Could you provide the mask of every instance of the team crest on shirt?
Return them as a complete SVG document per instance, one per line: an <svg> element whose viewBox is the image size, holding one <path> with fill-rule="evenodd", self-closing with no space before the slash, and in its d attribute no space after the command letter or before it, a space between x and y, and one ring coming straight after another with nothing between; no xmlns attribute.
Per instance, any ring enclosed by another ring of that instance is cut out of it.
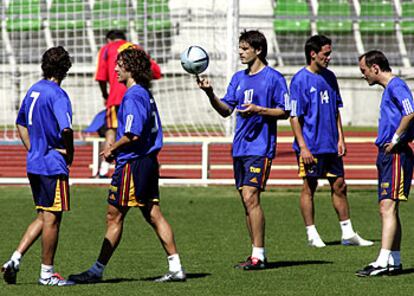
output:
<svg viewBox="0 0 414 296"><path fill-rule="evenodd" d="M261 172L261 168L260 167L258 168L251 166L250 168L250 172L253 173L260 173Z"/></svg>
<svg viewBox="0 0 414 296"><path fill-rule="evenodd" d="M251 179L250 178L249 182L254 183L258 183L258 181L256 177L255 177Z"/></svg>

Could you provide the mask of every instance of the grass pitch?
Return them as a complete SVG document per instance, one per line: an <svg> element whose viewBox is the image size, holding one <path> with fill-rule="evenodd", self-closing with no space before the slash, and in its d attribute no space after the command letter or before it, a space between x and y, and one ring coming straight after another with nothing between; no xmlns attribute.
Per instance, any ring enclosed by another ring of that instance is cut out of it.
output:
<svg viewBox="0 0 414 296"><path fill-rule="evenodd" d="M270 268L266 270L249 272L233 269L233 265L247 257L251 250L244 222L243 210L236 191L231 187L168 187L161 190L162 210L173 227L181 257L188 274L188 281L184 283L155 284L151 280L167 271L167 262L160 244L152 230L144 221L138 209L132 209L129 213L125 225L123 239L105 271L103 283L92 285L82 285L70 287L42 287L37 285L40 268L40 242L36 243L23 259L16 285L10 286L0 281L0 295L181 295L307 295L411 295L414 288L414 239L413 200L401 205L401 213L403 228L403 260L405 273L395 277L369 278L358 278L353 273L376 258L379 249L380 235L380 220L378 215L375 189L349 190L352 220L354 227L364 238L374 240L375 246L362 248L341 246L339 224L331 204L328 190L322 189L316 193L316 222L320 235L328 245L325 249L312 249L307 246L305 232L299 210L299 189L270 189L261 197L266 219L266 238L267 252ZM72 186L71 191L72 211L64 215L55 265L56 270L64 276L86 270L96 260L105 231L106 187L78 187ZM9 258L27 226L35 216L29 187L0 187L0 214L2 218L0 248L0 264Z"/></svg>

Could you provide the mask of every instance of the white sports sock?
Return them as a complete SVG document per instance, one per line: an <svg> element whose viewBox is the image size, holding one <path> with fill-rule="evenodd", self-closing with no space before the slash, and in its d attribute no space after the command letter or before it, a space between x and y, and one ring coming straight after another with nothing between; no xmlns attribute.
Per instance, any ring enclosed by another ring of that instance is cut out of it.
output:
<svg viewBox="0 0 414 296"><path fill-rule="evenodd" d="M110 164L108 162L104 161L102 161L100 165L99 174L99 175L103 176L107 174L109 171Z"/></svg>
<svg viewBox="0 0 414 296"><path fill-rule="evenodd" d="M355 232L352 226L351 220L349 218L348 220L340 221L340 225L342 232L342 239L347 239L352 238L355 234Z"/></svg>
<svg viewBox="0 0 414 296"><path fill-rule="evenodd" d="M378 257L375 263L377 263L375 264L382 267L386 267L388 264L389 259L391 252L391 250L383 249L381 249Z"/></svg>
<svg viewBox="0 0 414 296"><path fill-rule="evenodd" d="M262 261L264 261L265 257L265 248L263 247L254 247L254 245L252 249L252 253L251 257L257 258Z"/></svg>
<svg viewBox="0 0 414 296"><path fill-rule="evenodd" d="M10 259L11 260L14 262L15 266L16 267L18 268L20 264L20 262L22 258L22 254L20 252L16 251L12 254L12 255Z"/></svg>
<svg viewBox="0 0 414 296"><path fill-rule="evenodd" d="M98 276L102 276L105 268L105 265L104 265L98 261L96 261L93 266L89 269L89 271Z"/></svg>
<svg viewBox="0 0 414 296"><path fill-rule="evenodd" d="M401 260L400 251L391 251L391 253L388 260L388 264L391 265L397 266L401 264Z"/></svg>
<svg viewBox="0 0 414 296"><path fill-rule="evenodd" d="M49 279L47 278L53 277L51 276L55 273L54 271L54 267L53 265L49 265L41 264L41 270L40 277L44 279Z"/></svg>
<svg viewBox="0 0 414 296"><path fill-rule="evenodd" d="M180 260L179 254L174 254L167 257L167 258L169 266L169 271L174 272L181 271L182 269L181 263Z"/></svg>
<svg viewBox="0 0 414 296"><path fill-rule="evenodd" d="M308 225L310 226L306 226L306 230L308 238L308 240L310 240L320 238L320 237L315 225Z"/></svg>

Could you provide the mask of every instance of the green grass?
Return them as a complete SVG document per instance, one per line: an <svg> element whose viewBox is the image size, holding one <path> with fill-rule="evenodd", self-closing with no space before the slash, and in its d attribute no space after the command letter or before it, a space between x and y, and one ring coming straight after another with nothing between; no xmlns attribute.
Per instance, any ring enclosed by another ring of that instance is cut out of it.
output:
<svg viewBox="0 0 414 296"><path fill-rule="evenodd" d="M17 285L9 286L0 281L0 295L193 295L395 295L411 295L414 288L414 252L412 248L414 243L413 220L414 205L412 201L402 205L401 210L404 232L402 256L406 273L396 277L370 278L358 278L353 273L376 258L379 249L380 231L380 222L377 210L376 194L374 189L350 190L349 195L353 225L363 237L375 241L375 247L362 248L341 246L339 225L330 202L329 191L325 189L318 191L316 199L316 223L321 236L329 245L323 249L307 248L304 228L298 206L300 189L271 189L263 195L262 202L266 217L266 235L267 253L271 268L263 271L249 272L232 269L234 264L248 256L251 250L245 227L242 207L236 192L232 187L168 187L161 190L163 212L173 227L181 257L188 274L188 281L183 283L155 284L148 279L164 274L167 268L167 262L161 247L153 232L143 220L138 209L131 210L127 218L122 242L106 269L103 283L99 284L59 288L53 287L41 287L36 284L40 268L40 243L36 243L23 259ZM65 215L61 229L60 240L55 267L64 276L87 269L96 260L105 230L106 188L100 187L71 187L72 211ZM0 264L9 257L27 226L35 216L31 199L30 189L26 187L0 187L0 214L2 218L0 248Z"/></svg>

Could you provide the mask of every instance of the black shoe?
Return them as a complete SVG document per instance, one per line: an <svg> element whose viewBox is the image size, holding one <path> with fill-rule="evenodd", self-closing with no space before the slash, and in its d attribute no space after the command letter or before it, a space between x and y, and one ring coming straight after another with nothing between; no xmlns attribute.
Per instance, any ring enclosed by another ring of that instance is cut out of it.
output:
<svg viewBox="0 0 414 296"><path fill-rule="evenodd" d="M400 265L388 265L388 275L392 276L394 275L398 275L402 273L403 271L403 269L402 264L398 264Z"/></svg>
<svg viewBox="0 0 414 296"><path fill-rule="evenodd" d="M99 276L89 271L87 271L77 274L73 274L68 277L68 280L80 284L90 284L97 283L102 281L102 276Z"/></svg>
<svg viewBox="0 0 414 296"><path fill-rule="evenodd" d="M17 277L17 273L19 270L18 266L17 268L13 260L10 260L4 264L1 270L1 272L5 273L3 275L3 277L4 279L7 284L16 284Z"/></svg>
<svg viewBox="0 0 414 296"><path fill-rule="evenodd" d="M359 269L356 273L357 276L362 277L379 276L388 275L389 271L388 265L387 267L376 266L372 264L369 264L369 265L360 270Z"/></svg>
<svg viewBox="0 0 414 296"><path fill-rule="evenodd" d="M267 266L267 261L266 257L263 261L257 258L253 257L251 257L250 263L245 264L243 267L244 270L258 270L265 269Z"/></svg>
<svg viewBox="0 0 414 296"><path fill-rule="evenodd" d="M252 264L251 263L251 256L249 256L245 261L241 262L237 263L239 264L234 265L234 268L239 269L244 269L244 266Z"/></svg>

